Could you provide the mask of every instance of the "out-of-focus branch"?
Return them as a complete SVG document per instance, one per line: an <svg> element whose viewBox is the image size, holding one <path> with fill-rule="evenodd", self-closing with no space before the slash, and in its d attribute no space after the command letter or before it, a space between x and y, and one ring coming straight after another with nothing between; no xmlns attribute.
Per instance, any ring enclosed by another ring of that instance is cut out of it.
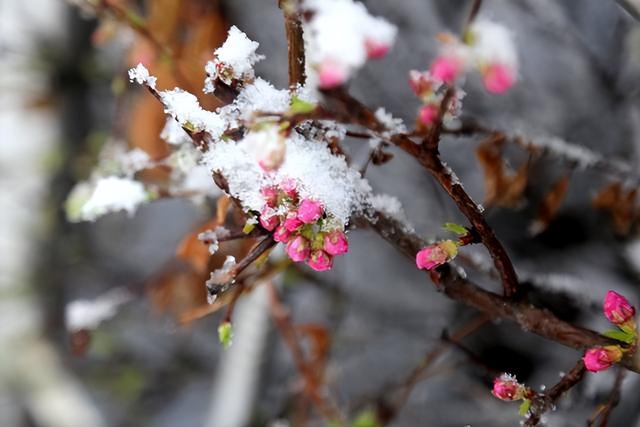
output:
<svg viewBox="0 0 640 427"><path fill-rule="evenodd" d="M613 409L619 404L621 396L621 389L625 374L626 371L619 369L616 376L613 387L607 400L604 404L600 405L595 413L587 422L587 426L589 427L593 426L598 419L600 420L598 427L606 427Z"/></svg>
<svg viewBox="0 0 640 427"><path fill-rule="evenodd" d="M562 378L559 382L546 392L539 394L533 399L529 412L529 416L524 425L526 427L532 427L537 426L543 413L553 408L560 397L583 379L586 369L581 358L571 371Z"/></svg>

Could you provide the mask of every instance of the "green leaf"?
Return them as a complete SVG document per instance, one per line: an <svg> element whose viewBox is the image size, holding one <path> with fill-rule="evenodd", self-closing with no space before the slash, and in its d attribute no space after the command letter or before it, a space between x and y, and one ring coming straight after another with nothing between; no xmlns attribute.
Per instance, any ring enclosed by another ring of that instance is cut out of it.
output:
<svg viewBox="0 0 640 427"><path fill-rule="evenodd" d="M309 102L305 101L294 95L291 101L290 112L294 114L304 114L309 113L315 110L316 105Z"/></svg>
<svg viewBox="0 0 640 427"><path fill-rule="evenodd" d="M459 224L448 222L444 224L443 229L454 233L460 235L465 235L469 233L469 230L465 227Z"/></svg>
<svg viewBox="0 0 640 427"><path fill-rule="evenodd" d="M635 337L633 333L629 333L623 330L617 329L615 330L609 330L604 332L603 335L607 337L611 338L630 344L633 342Z"/></svg>
<svg viewBox="0 0 640 427"><path fill-rule="evenodd" d="M360 413L354 420L351 425L351 427L380 427L375 413L371 410L367 410Z"/></svg>
<svg viewBox="0 0 640 427"><path fill-rule="evenodd" d="M233 334L232 325L230 322L224 322L219 325L218 330L218 335L220 343L227 349L232 343Z"/></svg>
<svg viewBox="0 0 640 427"><path fill-rule="evenodd" d="M531 400L525 398L519 408L519 415L521 416L525 416L527 412L528 412L531 405Z"/></svg>

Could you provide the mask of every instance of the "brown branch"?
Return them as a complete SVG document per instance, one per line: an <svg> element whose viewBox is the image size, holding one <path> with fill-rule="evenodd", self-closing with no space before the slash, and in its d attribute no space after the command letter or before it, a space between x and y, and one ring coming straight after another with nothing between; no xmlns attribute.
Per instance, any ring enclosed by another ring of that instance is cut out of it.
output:
<svg viewBox="0 0 640 427"><path fill-rule="evenodd" d="M303 34L303 30L299 13L297 9L297 0L279 0L279 7L284 11L285 27L288 49L288 66L289 86L290 90L295 90L298 85L304 85L306 80L305 69L305 56Z"/></svg>
<svg viewBox="0 0 640 427"><path fill-rule="evenodd" d="M571 371L567 374L555 385L545 393L538 393L532 400L531 406L529 410L529 416L524 425L526 427L532 427L537 426L543 413L553 408L560 397L583 379L586 369L581 358Z"/></svg>
<svg viewBox="0 0 640 427"><path fill-rule="evenodd" d="M617 345L626 346L625 344L601 335L594 331L570 324L562 320L546 309L536 307L525 301L516 301L483 289L469 280L461 277L447 264L429 273L438 290L450 298L485 313L494 319L501 319L510 320L516 323L525 331L533 333L555 342L580 351L596 346ZM401 223L379 213L369 223L372 228L407 257L414 261L416 253L427 244L416 235L405 230ZM640 373L640 364L632 354L627 354L620 364L630 370Z"/></svg>
<svg viewBox="0 0 640 427"><path fill-rule="evenodd" d="M594 424L596 420L600 419L599 427L607 427L610 415L615 407L619 404L621 396L621 389L625 374L625 370L619 369L616 376L615 381L607 401L599 407L595 414L587 421L587 426L590 427Z"/></svg>

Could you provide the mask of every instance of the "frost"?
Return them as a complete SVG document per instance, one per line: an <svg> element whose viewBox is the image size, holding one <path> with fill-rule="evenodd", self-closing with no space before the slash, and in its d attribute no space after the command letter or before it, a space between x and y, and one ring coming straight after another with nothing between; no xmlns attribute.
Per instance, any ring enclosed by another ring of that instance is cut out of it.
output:
<svg viewBox="0 0 640 427"><path fill-rule="evenodd" d="M289 107L289 92L286 90L279 90L262 78L258 78L251 84L246 86L239 94L232 106L233 111L237 111L241 119L246 120L251 119L254 113L259 111L262 112L281 113L287 111Z"/></svg>
<svg viewBox="0 0 640 427"><path fill-rule="evenodd" d="M129 79L131 82L135 81L139 84L143 84L153 89L156 89L156 84L157 78L150 75L148 69L140 62L135 68L131 68L128 72Z"/></svg>
<svg viewBox="0 0 640 427"><path fill-rule="evenodd" d="M214 287L218 286L223 285L233 281L233 271L236 265L235 257L228 255L225 260L221 268L216 270L211 273L209 280L207 280L206 285L208 289L216 288ZM211 304L214 302L217 296L216 294L210 292L208 296L208 303Z"/></svg>
<svg viewBox="0 0 640 427"><path fill-rule="evenodd" d="M197 236L198 240L202 241L206 244L208 244L208 250L211 255L215 254L219 248L219 240L226 237L230 235L230 232L224 227L220 226L213 230L208 230L201 233Z"/></svg>
<svg viewBox="0 0 640 427"><path fill-rule="evenodd" d="M79 219L84 220L93 221L106 213L124 210L130 215L133 215L138 205L148 200L149 196L141 183L126 178L106 177L98 180L90 197L80 210Z"/></svg>
<svg viewBox="0 0 640 427"><path fill-rule="evenodd" d="M580 168L584 169L590 167L604 160L602 156L584 147L569 143L557 137L536 137L531 139L531 145L545 149L559 156L575 163Z"/></svg>
<svg viewBox="0 0 640 427"><path fill-rule="evenodd" d="M386 194L376 194L370 196L369 201L372 208L401 223L407 232L413 232L414 230L408 219L400 201L394 196Z"/></svg>
<svg viewBox="0 0 640 427"><path fill-rule="evenodd" d="M208 76L205 82L205 92L208 93L214 92L213 81L218 78L229 86L233 80L248 81L254 79L254 72L253 67L255 63L265 58L264 56L256 53L259 43L251 40L241 31L235 25L229 29L227 38L223 45L214 52L215 59L207 63L205 67Z"/></svg>
<svg viewBox="0 0 640 427"><path fill-rule="evenodd" d="M376 119L384 125L388 132L392 134L405 133L407 129L403 122L401 118L394 118L391 114L386 112L384 108L378 108L375 112Z"/></svg>
<svg viewBox="0 0 640 427"><path fill-rule="evenodd" d="M165 125L160 135L163 140L172 145L191 144L191 139L187 133L177 121L171 117L168 117Z"/></svg>
<svg viewBox="0 0 640 427"><path fill-rule="evenodd" d="M384 46L390 46L394 40L397 32L397 28L384 19L371 16L362 3L349 0L308 0L303 2L303 7L313 13L310 21L306 24L305 31L310 46L307 50L309 63L317 65L327 62L333 63L339 68L350 74L362 66L367 58L367 44L372 42Z"/></svg>
<svg viewBox="0 0 640 427"><path fill-rule="evenodd" d="M100 323L111 318L116 314L119 307L132 299L132 295L126 290L121 288L117 288L106 293L92 300L77 300L70 303L65 307L65 323L68 330L74 332L87 329L95 329Z"/></svg>
<svg viewBox="0 0 640 427"><path fill-rule="evenodd" d="M226 121L219 114L202 109L195 95L177 88L173 90L158 92L165 107L165 112L177 120L179 124L189 129L196 131L206 131L214 140L220 138L226 129L227 125Z"/></svg>

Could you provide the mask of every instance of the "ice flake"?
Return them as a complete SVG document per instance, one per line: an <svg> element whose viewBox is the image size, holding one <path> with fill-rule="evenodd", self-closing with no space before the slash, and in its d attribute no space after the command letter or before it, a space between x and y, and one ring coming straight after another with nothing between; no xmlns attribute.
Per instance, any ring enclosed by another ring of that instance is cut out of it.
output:
<svg viewBox="0 0 640 427"><path fill-rule="evenodd" d="M126 290L122 288L116 288L92 300L76 300L66 305L65 310L65 322L67 330L71 332L76 332L82 330L89 330L97 328L100 323L111 318L116 314L119 307L132 299L132 295Z"/></svg>
<svg viewBox="0 0 640 427"><path fill-rule="evenodd" d="M130 215L133 215L138 205L148 200L149 196L141 183L130 179L114 177L99 178L92 193L88 200L82 207L80 211L79 219L84 220L93 221L106 213L124 210Z"/></svg>
<svg viewBox="0 0 640 427"><path fill-rule="evenodd" d="M253 67L255 63L265 58L264 56L256 53L259 43L251 40L241 31L235 25L229 29L227 38L223 45L214 52L215 59L207 63L205 67L208 76L205 82L205 92L210 93L214 91L213 81L217 78L230 86L233 80L248 81L254 79L254 72Z"/></svg>
<svg viewBox="0 0 640 427"><path fill-rule="evenodd" d="M135 68L131 68L128 72L129 79L131 82L135 81L139 84L143 84L153 89L157 88L156 87L157 78L150 75L146 67L140 62Z"/></svg>
<svg viewBox="0 0 640 427"><path fill-rule="evenodd" d="M371 52L368 48L371 44L388 47L393 43L397 32L397 28L384 19L371 16L362 3L349 0L307 0L303 2L303 7L313 13L312 17L305 27L305 32L309 46L307 50L309 62L317 68L328 67L332 69L331 75L339 79L346 77L364 64Z"/></svg>
<svg viewBox="0 0 640 427"><path fill-rule="evenodd" d="M187 128L197 131L205 131L215 140L219 138L225 132L228 123L218 114L202 109L195 95L178 88L169 91L163 91L159 93L165 108L165 112L173 117L181 125Z"/></svg>

